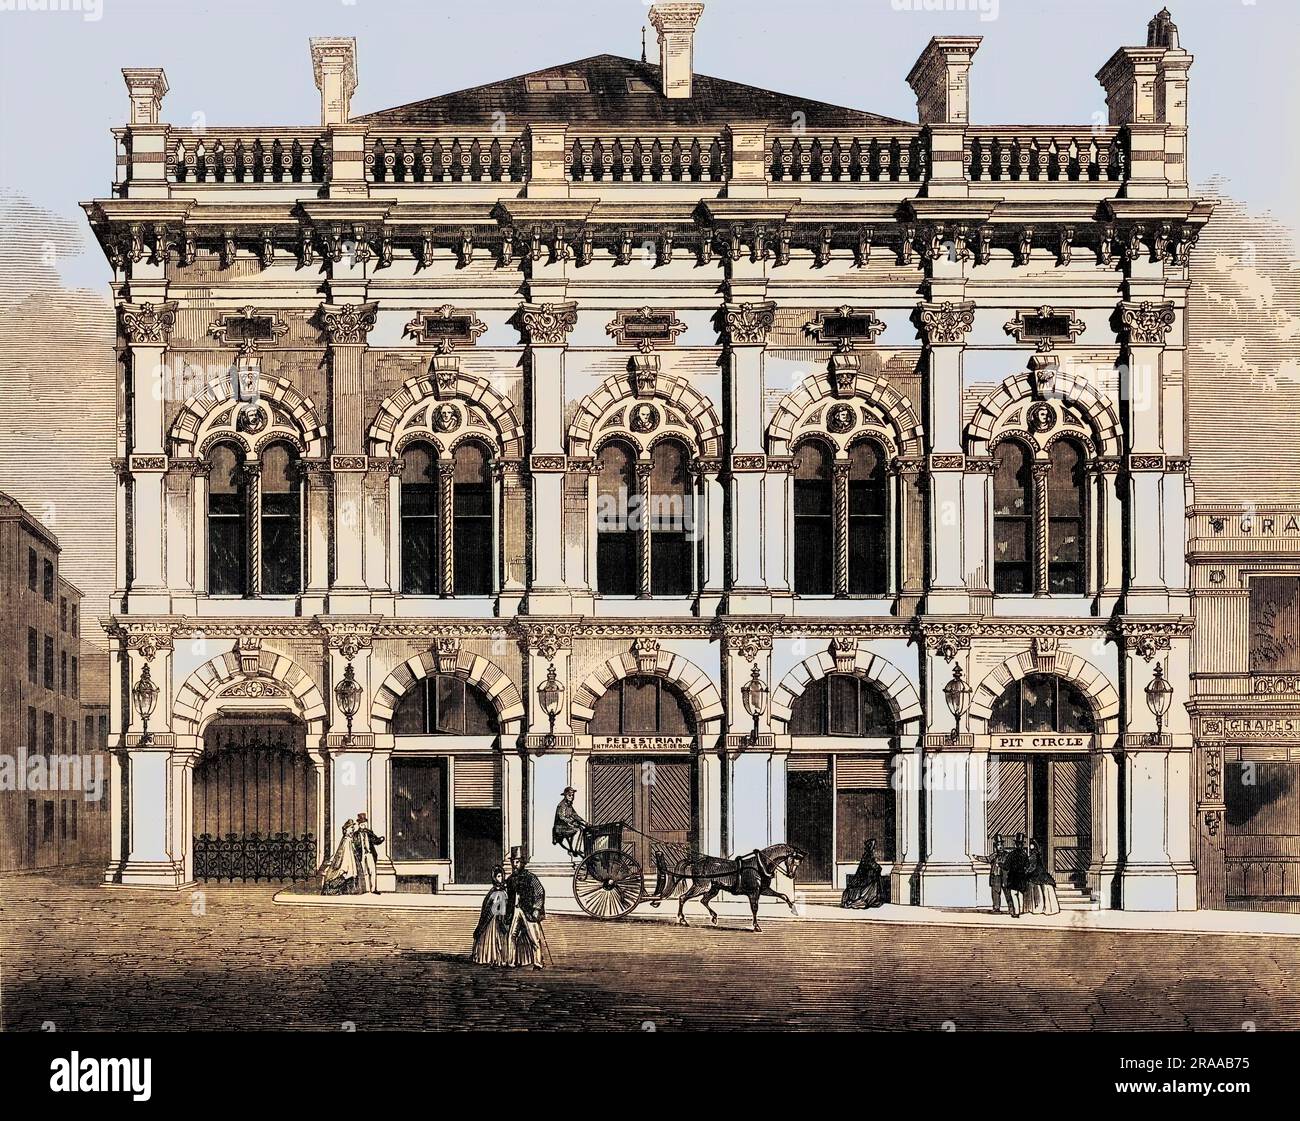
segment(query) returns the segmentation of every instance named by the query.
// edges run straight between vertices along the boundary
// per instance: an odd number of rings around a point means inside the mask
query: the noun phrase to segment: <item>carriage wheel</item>
[[[579,905],[588,915],[601,920],[622,918],[631,912],[642,898],[643,890],[642,870],[638,862],[625,852],[616,849],[591,852],[578,866],[574,874],[574,896]]]

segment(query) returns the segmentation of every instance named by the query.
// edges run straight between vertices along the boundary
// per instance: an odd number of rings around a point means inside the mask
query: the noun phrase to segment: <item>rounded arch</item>
[[[450,432],[438,427],[437,409],[450,408],[456,415],[456,439],[476,434],[487,443],[497,443],[494,453],[510,458],[521,458],[524,452],[524,431],[514,403],[492,387],[488,380],[456,369],[454,381],[449,383],[426,373],[407,379],[400,388],[383,401],[368,432],[371,456],[382,458],[390,457],[413,434],[440,446],[433,431]],[[481,427],[480,413],[486,418],[491,434]]]
[[[987,734],[989,721],[994,704],[1011,684],[1031,674],[1045,674],[1059,677],[1075,686],[1091,705],[1097,734],[1116,732],[1120,705],[1118,692],[1102,670],[1079,655],[1063,650],[1050,657],[1028,650],[1008,658],[985,676],[973,692],[968,712],[969,730],[975,734]]]
[[[722,425],[712,402],[682,378],[659,373],[652,396],[633,396],[626,376],[611,376],[581,401],[568,431],[569,455],[584,458],[594,454],[593,443],[605,441],[607,431],[614,430],[634,448],[646,452],[652,443],[666,435],[679,434],[692,446],[694,455],[711,458],[721,454]],[[638,421],[630,415],[637,407],[658,405],[656,421],[641,435],[636,434]]]
[[[632,676],[656,676],[675,685],[691,705],[700,735],[718,732],[723,714],[723,705],[718,689],[703,670],[682,655],[660,648],[652,665],[644,654],[640,657],[630,652],[608,659],[574,689],[570,704],[573,719],[587,722],[592,719],[597,700],[617,681]]]
[[[819,434],[834,447],[846,446],[865,436],[884,437],[887,449],[903,456],[919,455],[922,451],[922,424],[910,399],[882,377],[858,373],[848,394],[838,390],[826,378],[808,378],[783,397],[768,427],[768,452],[773,455],[788,455],[804,435]],[[856,414],[841,436],[830,435],[830,411],[840,405],[846,406]],[[867,404],[868,415],[864,418],[853,406],[854,402]]]
[[[1028,416],[1019,418],[1019,406],[1034,407],[1026,403],[1039,401],[1052,407],[1055,419],[1043,428],[1041,442],[1045,445],[1067,434],[1081,441],[1093,455],[1117,456],[1122,453],[1120,418],[1114,405],[1083,376],[1055,366],[1053,377],[1044,390],[1039,385],[1033,372],[1026,370],[1009,377],[981,400],[967,428],[968,455],[987,456],[995,439],[1008,435],[1016,435],[1032,444]],[[1083,415],[1084,429],[1070,426],[1059,405],[1052,402],[1064,403]]]
[[[453,676],[472,684],[484,694],[495,710],[501,737],[517,735],[525,714],[522,698],[518,689],[501,668],[488,659],[461,648],[457,653],[453,663],[445,654],[440,656],[430,650],[411,657],[391,671],[377,690],[371,708],[372,725],[377,733],[388,733],[394,711],[402,697],[420,680],[435,675]]]
[[[893,712],[895,723],[901,725],[920,719],[923,714],[920,698],[914,686],[899,669],[886,659],[861,648],[855,650],[850,664],[831,647],[798,663],[787,672],[771,695],[771,718],[779,734],[785,731],[790,720],[794,704],[812,682],[834,673],[845,673],[873,683]]]
[[[244,448],[255,457],[258,448],[270,440],[283,439],[294,444],[302,455],[321,456],[327,428],[311,399],[300,393],[288,379],[265,374],[259,369],[257,373],[257,396],[255,404],[265,428],[254,432],[240,430],[234,414],[236,376],[233,371],[206,385],[202,392],[187,400],[171,426],[169,440],[172,455],[179,457],[202,456],[216,442],[224,438]]]
[[[173,730],[179,735],[199,736],[204,728],[224,708],[283,705],[294,711],[306,725],[309,743],[326,732],[328,719],[328,710],[320,690],[302,667],[285,655],[266,649],[259,650],[256,672],[244,671],[240,651],[236,649],[211,659],[193,671],[178,691],[172,706]]]

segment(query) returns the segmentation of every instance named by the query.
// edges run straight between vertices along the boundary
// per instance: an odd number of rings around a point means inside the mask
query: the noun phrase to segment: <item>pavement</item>
[[[1134,931],[1251,936],[1274,938],[1300,938],[1300,914],[1251,911],[1202,910],[1175,912],[1118,911],[1064,911],[1054,916],[1024,914],[1018,918],[982,911],[887,904],[867,911],[842,909],[838,906],[801,902],[796,895],[796,914],[777,901],[763,900],[760,905],[760,924],[806,922],[956,927],[1096,931]],[[325,896],[300,890],[278,891],[272,899],[277,905],[391,911],[480,910],[485,888],[452,888],[435,894],[389,893],[354,896]],[[548,914],[585,916],[573,897],[569,883],[545,882]],[[677,905],[675,899],[655,908],[643,902],[624,921],[676,923]],[[714,899],[713,907],[732,926],[738,918],[749,922],[750,912],[747,901]],[[708,926],[708,915],[696,899],[686,904],[685,914],[691,926]]]

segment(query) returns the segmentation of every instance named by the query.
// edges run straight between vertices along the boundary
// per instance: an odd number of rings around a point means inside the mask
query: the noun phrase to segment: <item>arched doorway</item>
[[[860,859],[866,840],[877,841],[876,856],[887,865],[896,858],[896,806],[889,764],[896,730],[894,712],[877,686],[856,674],[832,673],[811,681],[791,706],[788,725],[792,748],[787,767],[786,838],[808,853],[799,872],[804,883],[835,883],[835,863],[852,863]]]
[[[200,880],[289,881],[311,879],[318,865],[317,812],[319,793],[315,766],[307,752],[305,726],[293,718],[249,714],[218,717],[203,731],[203,754],[194,766],[192,784],[194,877]]]
[[[596,700],[588,727],[592,740],[592,755],[589,766],[590,818],[596,824],[625,820],[635,831],[624,839],[645,870],[653,870],[653,841],[677,848],[695,848],[698,792],[693,752],[697,722],[690,701],[675,684],[658,676],[646,674],[627,676],[615,682]]]
[[[993,748],[989,763],[988,841],[996,835],[1006,838],[1021,834],[1036,841],[1043,852],[1047,868],[1057,877],[1084,887],[1092,854],[1092,808],[1094,712],[1088,699],[1073,683],[1057,675],[1036,672],[1012,682],[994,702],[987,722]]]

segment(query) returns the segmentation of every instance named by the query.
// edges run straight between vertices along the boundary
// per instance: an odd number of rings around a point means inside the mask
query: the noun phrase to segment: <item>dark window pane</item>
[[[394,735],[424,735],[429,731],[428,716],[428,678],[415,683],[403,696],[395,708],[392,723],[392,730]]]
[[[830,594],[833,590],[834,539],[833,488],[830,450],[815,440],[801,445],[795,452],[794,499],[795,564],[794,581],[796,593],[815,595]]]
[[[1094,725],[1091,705],[1080,691],[1068,682],[1062,680],[1059,684],[1059,698],[1057,732],[1074,732],[1093,733]]]
[[[859,715],[858,679],[842,674],[832,674],[827,676],[829,704],[829,734],[840,736],[856,736],[861,734],[858,723]]]
[[[208,496],[208,591],[214,595],[243,595],[246,590],[246,520],[245,491],[238,454],[232,446],[221,444],[214,448],[209,457]]]
[[[864,682],[859,682],[860,687],[861,707],[860,734],[866,736],[890,736],[894,734],[894,721],[892,711],[882,695],[875,687]]]
[[[659,684],[656,678],[629,677],[621,683],[623,695],[623,732],[629,734],[658,733],[658,700]]]
[[[299,499],[294,452],[284,444],[273,444],[262,453],[261,515],[262,537],[262,593],[272,595],[297,593],[301,588],[301,548]]]
[[[843,861],[859,859],[867,839],[877,840],[876,857],[881,861],[892,861],[895,857],[895,798],[893,789],[838,789],[837,795],[836,830],[837,858]]]
[[[597,489],[597,590],[603,594],[618,595],[635,595],[639,590],[639,555],[636,536],[629,516],[634,513],[636,494],[633,457],[630,449],[619,443],[611,443],[604,446],[598,454],[599,470]]]
[[[491,594],[494,568],[492,550],[492,492],[488,459],[484,450],[478,444],[462,444],[454,453],[455,464],[453,497],[454,517],[453,545],[456,595],[484,595]]]
[[[465,735],[496,735],[498,730],[496,711],[486,695],[479,689],[471,685],[466,685],[464,694],[465,714]]]
[[[856,444],[850,450],[850,465],[848,489],[849,509],[849,555],[848,592],[855,595],[877,595],[886,593],[888,582],[888,554],[887,481],[883,451],[874,443],[867,441]]]
[[[630,532],[608,533],[598,534],[597,547],[597,587],[601,593],[613,595],[634,595],[638,593],[639,570],[639,557],[636,534]]]
[[[401,555],[401,589],[404,594],[430,595],[438,593],[438,502],[436,462],[432,447],[424,444],[414,444],[403,450],[400,486]]]
[[[789,729],[791,735],[810,736],[824,734],[826,723],[825,707],[826,693],[826,679],[823,678],[810,683],[795,701],[792,707]]]
[[[656,595],[689,595],[692,590],[692,543],[684,533],[653,533],[651,537],[651,594]]]
[[[1086,480],[1082,450],[1071,441],[1063,440],[1053,445],[1050,452],[1050,468],[1047,485],[1049,562],[1048,567],[1049,592],[1077,595],[1085,591],[1086,524],[1085,520]]]
[[[1021,683],[1021,694],[1022,732],[1056,731],[1056,689],[1057,679],[1050,675],[1028,675]]]
[[[994,591],[1001,593],[1018,593],[1033,591],[1033,522],[1031,460],[1024,446],[1013,440],[1004,440],[994,450]]]
[[[1253,672],[1280,673],[1300,673],[1300,578],[1292,576],[1261,576],[1249,577],[1249,637],[1250,667]]]
[[[607,736],[621,734],[622,720],[621,714],[622,692],[620,686],[616,685],[609,689],[598,698],[593,708],[593,716],[588,726],[589,734]]]
[[[398,757],[392,760],[392,806],[391,851],[393,860],[433,860],[446,858],[447,804],[446,762],[442,759],[406,759]]]
[[[674,687],[665,683],[660,686],[660,706],[659,733],[663,735],[694,735],[694,714],[688,702]]]
[[[693,516],[688,468],[689,456],[686,448],[674,441],[665,441],[655,446],[651,454],[647,518],[651,534],[651,595],[687,595],[692,591],[692,554]]]
[[[990,731],[994,733],[1017,733],[1021,732],[1020,707],[1020,682],[1013,682],[997,699],[992,706],[989,722]]]
[[[439,734],[462,735],[465,727],[464,706],[465,683],[461,680],[447,675],[438,675],[433,678],[435,701],[435,720],[432,731]]]

